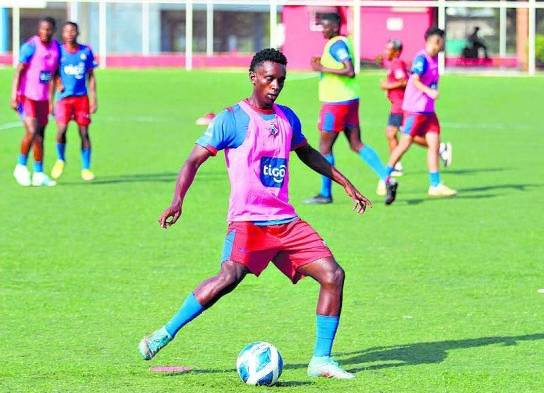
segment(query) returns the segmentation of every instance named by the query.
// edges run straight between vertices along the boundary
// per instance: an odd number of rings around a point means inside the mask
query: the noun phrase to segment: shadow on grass
[[[102,185],[122,183],[162,183],[160,182],[174,183],[177,177],[178,173],[170,172],[165,172],[163,173],[137,174],[114,176],[99,176],[94,180],[90,182],[78,181],[61,182],[61,185],[66,186],[79,186]],[[222,173],[199,173],[197,176],[205,181],[216,181],[222,179],[226,179],[226,174]]]
[[[497,336],[458,340],[451,340],[400,345],[384,347],[376,347],[350,352],[339,353],[335,354],[341,364],[351,372],[357,372],[423,364],[441,363],[446,359],[450,350],[473,348],[499,344],[506,346],[515,346],[521,341],[531,341],[544,340],[544,332],[535,334],[516,336]],[[292,364],[285,367],[291,369],[306,368],[307,364]],[[366,365],[365,363],[379,363]]]

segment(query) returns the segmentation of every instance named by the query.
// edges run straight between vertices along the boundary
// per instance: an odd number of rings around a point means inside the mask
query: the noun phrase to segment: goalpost
[[[446,10],[450,8],[467,8],[472,9],[485,8],[499,10],[499,55],[504,56],[506,52],[506,10],[511,9],[528,9],[527,60],[527,74],[534,75],[536,71],[536,9],[544,9],[544,1],[528,0],[517,1],[507,0],[492,0],[488,1],[470,0],[46,0],[0,0],[0,7],[12,8],[12,44],[13,62],[16,63],[20,44],[20,9],[27,7],[45,7],[46,3],[66,3],[68,7],[68,14],[71,19],[77,21],[79,17],[78,5],[82,3],[98,3],[98,29],[99,33],[98,48],[101,67],[107,67],[108,48],[107,43],[107,4],[136,4],[141,7],[142,45],[141,53],[144,57],[150,54],[150,4],[170,4],[183,5],[185,9],[185,68],[190,71],[193,67],[193,18],[194,6],[206,6],[206,53],[209,57],[213,52],[213,26],[214,6],[265,6],[269,8],[269,42],[271,47],[276,47],[278,8],[284,6],[309,6],[313,7],[334,6],[352,7],[354,49],[356,58],[360,58],[361,48],[360,30],[361,26],[361,8],[372,7],[398,7],[406,9],[428,7],[437,9],[437,24],[441,29],[446,29]],[[445,71],[445,56],[443,51],[440,55],[440,70]],[[354,65],[359,69],[359,61]]]

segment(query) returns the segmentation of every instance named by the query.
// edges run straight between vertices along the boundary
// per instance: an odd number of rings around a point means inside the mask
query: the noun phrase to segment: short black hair
[[[433,27],[428,28],[426,32],[425,33],[425,40],[434,35],[438,35],[439,37],[444,38],[445,34],[444,30],[441,29],[437,27],[431,26]]]
[[[403,46],[402,41],[398,39],[389,39],[388,44],[391,44],[394,50],[396,50],[400,52],[402,52]]]
[[[330,22],[336,23],[339,27],[341,23],[341,20],[340,16],[336,13],[325,13],[320,16],[320,20],[322,21],[326,20]]]
[[[44,16],[39,19],[39,23],[46,22],[50,24],[53,28],[54,29],[56,29],[56,20],[53,18],[49,16]]]
[[[72,26],[77,30],[75,31],[79,32],[79,27],[77,23],[72,21],[67,21],[63,23],[62,28],[63,28],[70,25],[71,26]]]
[[[250,72],[254,72],[257,67],[264,62],[269,61],[276,63],[281,64],[285,66],[287,65],[287,59],[283,53],[276,49],[272,48],[267,48],[257,52],[253,57],[249,69]]]

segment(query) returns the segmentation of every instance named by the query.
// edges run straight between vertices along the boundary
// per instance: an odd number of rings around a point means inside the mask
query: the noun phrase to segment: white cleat
[[[385,196],[387,191],[386,190],[386,185],[384,181],[383,180],[379,180],[376,191],[376,194],[379,196]]]
[[[452,197],[456,195],[457,195],[457,191],[450,188],[443,184],[439,184],[436,186],[430,186],[428,191],[428,195],[432,197]]]
[[[26,187],[31,185],[31,177],[30,173],[28,169],[25,165],[19,164],[17,164],[14,170],[13,175],[19,185],[24,186]]]
[[[442,161],[444,166],[447,167],[451,166],[452,162],[452,144],[448,142],[444,143],[440,143],[439,150],[439,154],[440,158]]]
[[[403,167],[400,161],[395,164],[393,172],[392,171],[391,176],[396,177],[401,177],[403,174]]]
[[[51,187],[57,185],[56,181],[52,180],[43,172],[34,172],[32,176],[32,186],[36,186],[38,187],[42,186]]]
[[[355,375],[346,371],[341,368],[337,362],[327,355],[323,357],[312,357],[312,358],[308,366],[307,374],[311,377],[320,377],[340,379],[351,379],[355,378]]]

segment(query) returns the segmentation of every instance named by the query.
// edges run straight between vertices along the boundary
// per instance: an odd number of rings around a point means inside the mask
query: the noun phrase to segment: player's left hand
[[[179,218],[180,217],[182,212],[182,208],[181,205],[172,205],[164,211],[158,221],[161,227],[166,229],[176,223]]]
[[[97,112],[98,106],[96,100],[91,100],[89,107],[89,109],[91,114],[95,114]]]
[[[351,184],[346,184],[345,189],[346,193],[351,197],[354,202],[353,210],[360,214],[364,213],[368,207],[372,207],[372,202],[368,198],[363,195]]]
[[[312,71],[313,70],[319,72],[323,71],[322,70],[321,59],[320,57],[312,57],[311,62]]]

